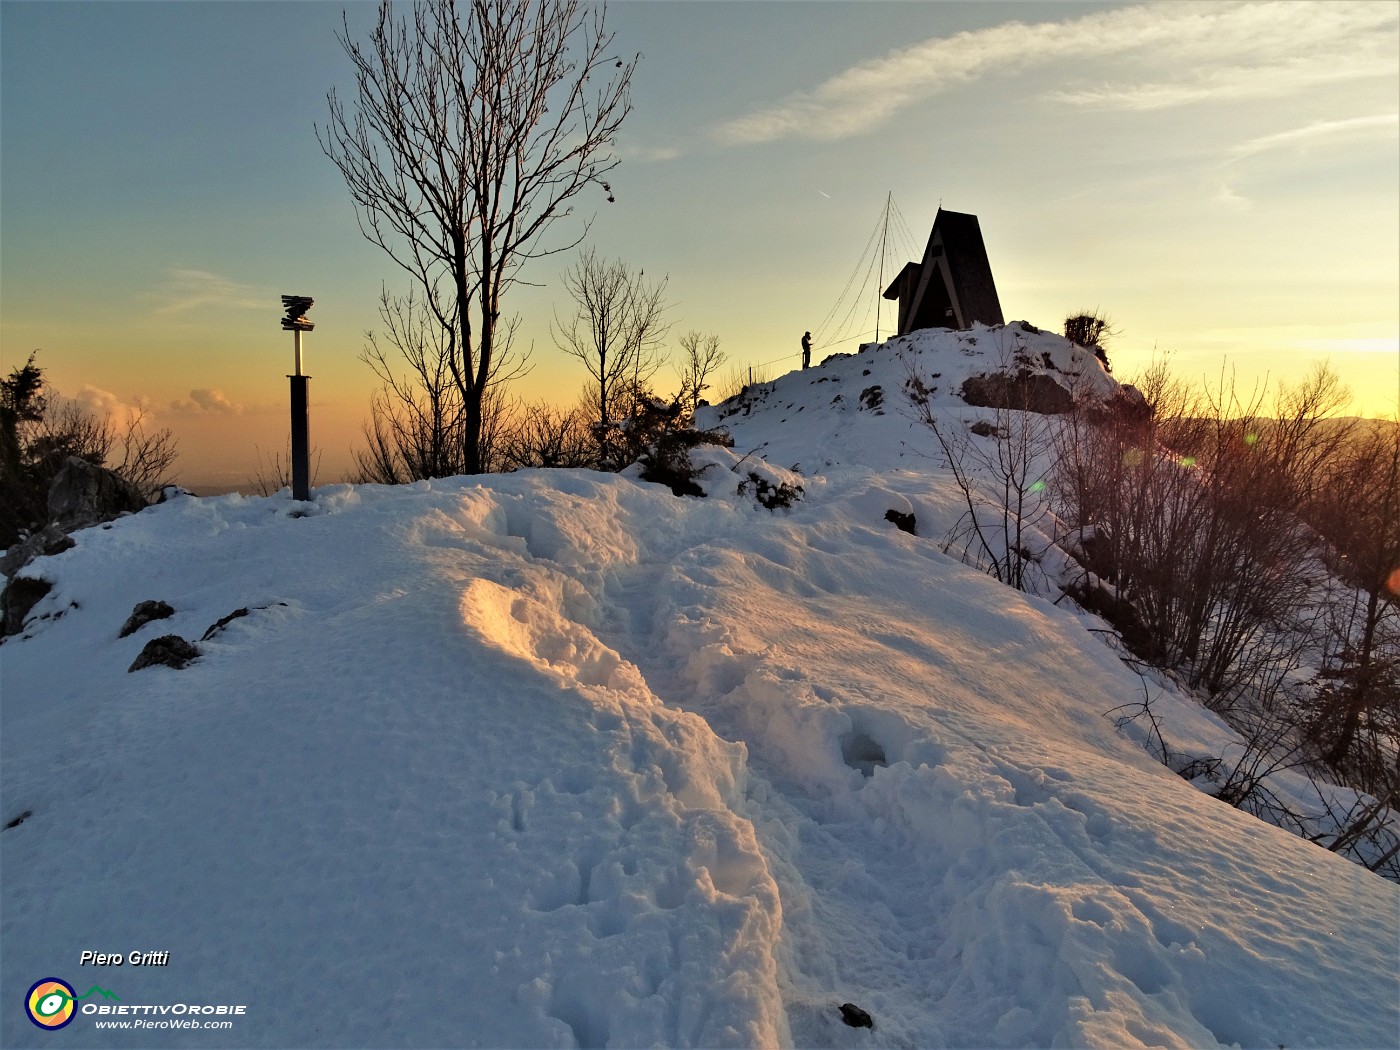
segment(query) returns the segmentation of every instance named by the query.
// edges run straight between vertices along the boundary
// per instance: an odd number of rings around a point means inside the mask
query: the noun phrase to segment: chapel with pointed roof
[[[908,263],[883,293],[884,298],[898,301],[898,335],[925,328],[965,329],[978,322],[988,325],[1001,325],[1004,320],[978,220],[975,215],[944,210],[939,207],[922,261]]]

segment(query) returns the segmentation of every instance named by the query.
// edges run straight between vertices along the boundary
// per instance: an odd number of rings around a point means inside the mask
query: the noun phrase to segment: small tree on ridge
[[[450,377],[462,400],[463,469],[470,474],[485,470],[484,428],[488,387],[504,379],[501,302],[527,262],[577,245],[583,234],[561,244],[549,244],[544,237],[554,220],[571,215],[573,199],[591,184],[613,198],[604,176],[620,161],[612,151],[613,137],[630,110],[630,81],[637,62],[613,56],[603,5],[585,8],[578,0],[428,0],[413,4],[411,18],[397,16],[389,0],[383,0],[366,45],[352,40],[347,19],[339,39],[354,67],[357,89],[349,111],[332,89],[329,124],[316,130],[322,149],[342,173],[357,209],[361,232],[412,277],[427,311],[443,331]]]

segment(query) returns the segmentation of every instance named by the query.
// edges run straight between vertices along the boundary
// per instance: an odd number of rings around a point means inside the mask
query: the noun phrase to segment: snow
[[[936,540],[961,510],[928,438],[898,407],[910,359],[949,390],[1010,338],[1068,355],[1067,343],[1011,329],[921,335],[767,383],[726,419],[737,447],[707,450],[706,499],[683,499],[629,476],[567,471],[317,490],[314,500],[184,497],[75,536],[77,547],[23,570],[55,582],[23,634],[0,646],[1,821],[32,814],[0,834],[0,1044],[98,1046],[1385,1046],[1397,1043],[1397,887],[1345,860],[1213,800],[1164,768],[1107,713],[1140,698],[1145,685],[1070,611],[1013,591],[942,553]],[[60,1036],[38,1030],[16,1005],[46,976],[114,991],[122,1004],[247,1004],[228,1031],[96,1028],[105,1015],[81,1014]],[[204,654],[186,669],[125,670],[148,640],[172,632],[197,642]],[[78,967],[81,951],[169,951],[167,966]],[[790,510],[758,506],[748,472],[804,488]],[[133,605],[158,597],[177,613],[118,639]],[[1182,735],[1222,732],[1210,717],[1164,695]],[[841,1023],[845,1001],[871,1013],[873,1030]],[[884,521],[886,509],[917,515],[918,536]],[[240,607],[250,611],[201,643],[205,629]]]

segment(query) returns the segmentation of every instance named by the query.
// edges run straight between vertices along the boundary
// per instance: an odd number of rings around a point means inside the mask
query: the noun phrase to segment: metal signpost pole
[[[302,374],[302,331],[312,331],[314,324],[306,320],[305,314],[313,304],[311,297],[283,295],[282,300],[286,315],[282,320],[282,328],[294,332],[295,373],[289,376],[291,409],[291,463],[293,500],[309,501],[309,413],[308,382],[310,377]]]

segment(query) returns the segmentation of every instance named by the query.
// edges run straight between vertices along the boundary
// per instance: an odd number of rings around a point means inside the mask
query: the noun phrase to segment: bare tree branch
[[[352,39],[346,19],[339,39],[355,70],[355,97],[349,108],[331,90],[328,125],[316,128],[319,143],[346,180],[362,234],[406,272],[421,295],[421,306],[442,330],[443,363],[460,400],[463,471],[474,474],[487,468],[486,402],[491,385],[507,381],[512,370],[500,368],[515,325],[502,319],[501,302],[528,261],[576,247],[587,230],[560,243],[545,236],[555,221],[572,215],[574,198],[592,184],[613,200],[605,175],[620,162],[612,149],[615,134],[630,110],[630,81],[638,59],[614,56],[602,6],[584,8],[578,0],[425,0],[413,6],[411,19],[397,15],[388,0],[382,0],[375,25],[364,44]]]

